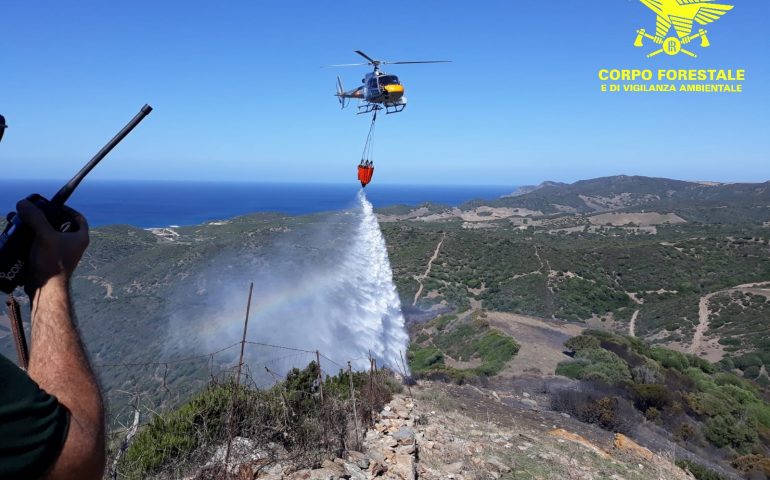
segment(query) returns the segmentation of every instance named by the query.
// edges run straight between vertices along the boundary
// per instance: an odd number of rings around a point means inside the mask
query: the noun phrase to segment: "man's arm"
[[[88,227],[84,217],[76,215],[74,221],[78,228],[76,232],[60,233],[52,228],[40,210],[28,201],[21,201],[16,207],[23,222],[35,231],[35,238],[30,257],[30,282],[25,286],[32,301],[32,322],[30,355],[28,374],[43,390],[55,396],[70,412],[69,431],[61,453],[49,473],[48,479],[102,479],[105,461],[104,413],[101,394],[78,334],[69,297],[69,279],[88,244]]]

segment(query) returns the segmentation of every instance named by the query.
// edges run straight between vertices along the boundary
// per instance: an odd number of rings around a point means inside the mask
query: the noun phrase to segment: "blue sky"
[[[711,48],[694,47],[700,58],[658,56],[651,60],[632,45],[636,28],[654,29],[655,15],[637,0],[510,2],[391,1],[371,11],[367,2],[146,1],[118,2],[95,1],[63,2],[48,1],[6,2],[0,14],[0,111],[11,125],[0,147],[0,157],[6,178],[68,178],[146,102],[156,109],[94,172],[93,178],[340,182],[353,181],[370,120],[350,108],[341,112],[332,94],[337,73],[349,88],[359,83],[365,68],[324,68],[320,65],[358,62],[355,48],[385,60],[452,59],[453,64],[388,66],[405,84],[409,105],[403,113],[379,118],[375,151],[376,181],[387,183],[476,184],[524,184],[550,180],[568,181],[622,173],[698,180],[763,181],[770,179],[770,49],[770,1],[731,0],[737,7],[708,28]],[[740,95],[656,94],[608,94],[599,92],[598,69],[609,68],[746,68],[748,78]]]

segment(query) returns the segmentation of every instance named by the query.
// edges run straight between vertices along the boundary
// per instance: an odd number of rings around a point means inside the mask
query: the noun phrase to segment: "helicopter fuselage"
[[[396,104],[400,103],[404,95],[404,88],[401,84],[397,76],[378,71],[367,73],[362,81],[363,85],[363,99],[368,102],[372,103],[391,104]]]
[[[345,99],[358,99],[365,103],[359,107],[359,113],[366,113],[380,109],[384,107],[387,113],[396,113],[402,111],[406,105],[406,98],[404,95],[404,88],[396,75],[384,73],[378,69],[374,71],[366,74],[362,80],[362,85],[350,91],[345,91],[342,85],[340,78],[338,76],[338,89],[335,95],[340,99],[340,103],[344,109],[346,104]]]

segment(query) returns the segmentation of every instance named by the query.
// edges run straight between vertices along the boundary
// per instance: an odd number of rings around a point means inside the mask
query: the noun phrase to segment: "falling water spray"
[[[354,337],[360,351],[365,351],[372,338],[378,338],[376,354],[385,364],[394,367],[399,365],[400,352],[404,350],[408,341],[399,297],[393,281],[393,275],[384,238],[372,206],[362,188],[356,196],[362,211],[355,246],[349,257],[349,271],[356,272],[360,303],[356,308],[354,328],[360,333]]]
[[[190,278],[186,286],[181,286],[172,307],[170,331],[174,350],[209,352],[240,341],[243,322],[243,303],[249,282],[254,281],[254,291],[248,337],[250,341],[313,351],[318,350],[327,358],[325,370],[332,373],[350,360],[356,369],[368,369],[370,353],[382,365],[401,371],[400,353],[406,351],[408,340],[398,294],[394,284],[385,241],[371,203],[360,189],[351,209],[310,217],[313,221],[288,223],[287,231],[272,235],[270,243],[223,254],[211,262],[215,266]],[[306,355],[251,345],[246,351],[246,361],[253,371],[264,371],[263,365],[280,375],[293,367],[303,367],[315,357]],[[194,301],[190,300],[191,291],[197,292]]]

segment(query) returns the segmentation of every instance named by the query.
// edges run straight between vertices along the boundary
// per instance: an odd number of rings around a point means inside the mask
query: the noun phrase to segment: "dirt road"
[[[433,263],[436,259],[439,253],[441,247],[445,238],[445,235],[439,242],[432,256],[429,261],[426,269],[424,273],[420,276],[416,278],[420,286],[419,286],[418,290],[415,295],[412,306],[415,306],[423,290],[423,281],[430,273]]]

